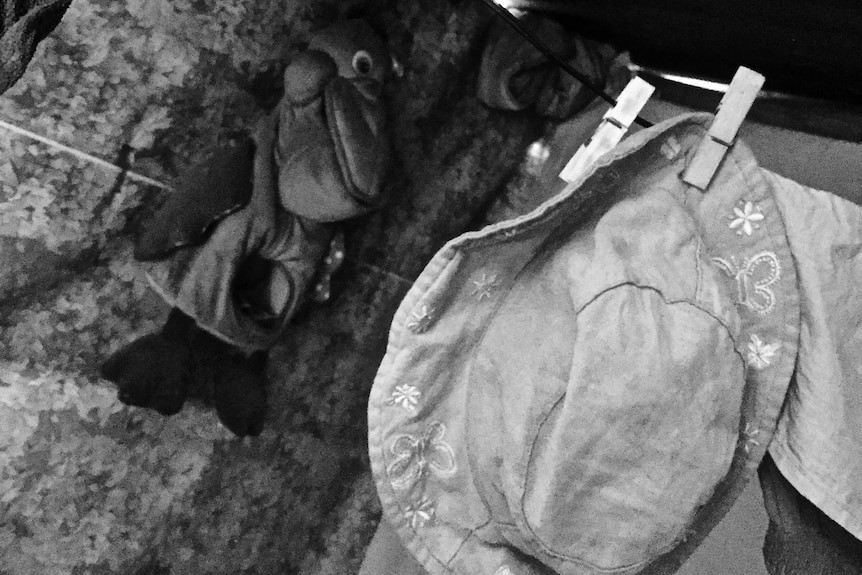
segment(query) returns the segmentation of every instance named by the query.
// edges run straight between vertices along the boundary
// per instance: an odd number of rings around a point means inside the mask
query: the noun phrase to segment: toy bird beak
[[[303,105],[318,97],[332,78],[338,75],[338,68],[332,57],[320,50],[307,50],[296,57],[288,66],[284,73],[284,82],[285,98],[294,105]]]

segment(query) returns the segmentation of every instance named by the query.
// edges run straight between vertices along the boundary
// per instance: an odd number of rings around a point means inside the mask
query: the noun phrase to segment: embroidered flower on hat
[[[434,518],[436,505],[426,497],[422,497],[421,499],[409,505],[404,512],[404,516],[414,531],[423,527]]]
[[[472,280],[474,286],[472,294],[477,297],[479,301],[491,297],[492,292],[498,285],[497,276],[493,274],[489,275],[482,271],[481,277],[476,280]]]
[[[745,306],[754,312],[760,314],[768,314],[773,310],[776,304],[776,296],[770,287],[777,282],[781,274],[781,267],[777,256],[773,252],[763,251],[743,260],[742,264],[737,264],[735,257],[731,255],[730,260],[719,257],[713,257],[712,261],[720,267],[727,275],[736,280],[737,284],[737,303]]]
[[[387,470],[392,485],[397,488],[410,487],[423,478],[430,472],[441,477],[451,476],[456,471],[455,455],[451,447],[443,440],[446,430],[445,424],[438,422],[433,422],[418,436],[404,434],[396,437],[391,446],[390,450],[397,457]]]
[[[412,311],[406,325],[409,330],[415,333],[423,333],[427,330],[434,318],[435,308],[423,304],[418,311]]]
[[[760,206],[750,201],[746,201],[740,200],[737,206],[733,208],[733,212],[736,217],[729,217],[731,220],[729,227],[739,235],[745,234],[747,236],[751,236],[754,230],[761,228],[757,223],[762,221],[766,218],[761,212]]]
[[[408,384],[402,384],[396,386],[386,404],[391,406],[398,405],[411,414],[415,414],[419,399],[421,396],[421,391],[415,386]]]
[[[781,347],[781,343],[766,343],[760,339],[757,335],[751,334],[748,346],[747,360],[750,366],[759,370],[771,365],[773,359],[776,353]]]
[[[756,438],[760,433],[760,429],[754,426],[749,422],[747,422],[743,431],[743,442],[744,440],[743,448],[746,453],[750,453],[752,447],[760,446],[759,442]]]
[[[669,160],[674,160],[678,156],[681,151],[681,145],[677,138],[673,135],[671,135],[665,140],[660,149],[661,152],[664,157]]]

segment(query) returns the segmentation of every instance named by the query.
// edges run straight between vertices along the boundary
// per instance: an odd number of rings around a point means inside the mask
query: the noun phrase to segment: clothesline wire
[[[519,21],[509,10],[492,0],[482,0],[485,5],[514,29],[526,40],[556,65],[583,84],[587,88],[612,106],[618,102],[601,88],[597,86],[585,75],[560,58],[540,39]],[[652,123],[637,115],[634,122],[643,127],[652,127]]]

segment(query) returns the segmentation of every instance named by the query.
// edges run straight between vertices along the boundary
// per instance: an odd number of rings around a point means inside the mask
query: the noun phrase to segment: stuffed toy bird
[[[148,276],[153,287],[174,309],[163,331],[145,336],[117,352],[103,367],[103,376],[119,384],[121,401],[171,414],[179,410],[189,390],[198,389],[214,403],[221,421],[239,436],[260,433],[265,408],[263,357],[305,300],[328,298],[328,279],[343,259],[344,247],[335,222],[365,214],[381,205],[383,182],[390,162],[390,145],[385,126],[385,110],[379,97],[392,62],[381,39],[361,20],[347,20],[319,32],[284,71],[284,95],[276,108],[259,123],[248,140],[215,151],[205,163],[190,170],[156,213],[136,243],[135,258],[149,263]]]

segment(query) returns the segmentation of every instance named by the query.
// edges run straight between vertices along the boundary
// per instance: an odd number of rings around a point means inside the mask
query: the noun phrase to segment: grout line
[[[53,147],[57,148],[74,156],[96,164],[102,167],[120,173],[125,171],[121,168],[105,160],[89,154],[75,148],[71,147],[4,121],[0,119],[0,127]],[[170,189],[171,187],[161,182],[130,170],[125,170],[126,178],[137,180],[164,189]]]
[[[408,288],[412,286],[414,282],[407,279],[400,275],[371,264],[361,261],[353,261],[357,266],[369,269],[375,272],[392,278],[402,283]]]

